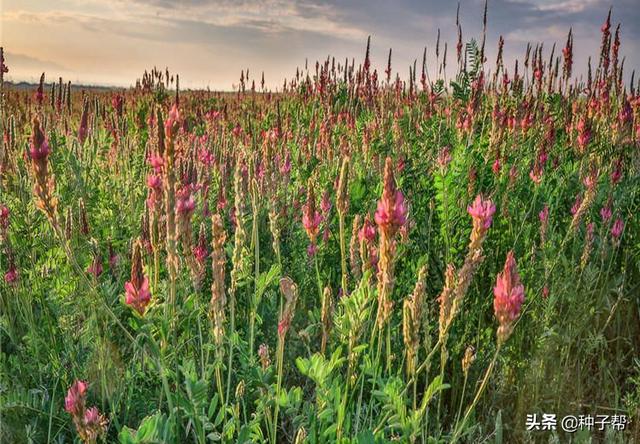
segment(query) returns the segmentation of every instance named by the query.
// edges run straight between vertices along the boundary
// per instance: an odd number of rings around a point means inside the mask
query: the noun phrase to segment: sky
[[[154,66],[180,74],[181,87],[230,90],[238,85],[241,70],[249,70],[250,77],[258,83],[262,71],[268,88],[277,88],[308,60],[310,68],[330,55],[341,61],[355,57],[357,65],[364,58],[367,36],[371,35],[371,53],[373,66],[384,72],[389,48],[393,48],[392,69],[407,78],[409,66],[416,59],[421,63],[423,49],[427,46],[427,62],[432,78],[435,73],[435,44],[438,28],[449,47],[449,64],[454,61],[457,36],[455,21],[457,2],[442,0],[294,0],[17,0],[0,0],[0,43],[4,48],[9,80],[37,82],[41,73],[46,72],[48,82],[60,77],[73,83],[129,86]],[[493,66],[498,37],[505,37],[505,56],[510,68],[515,57],[523,58],[527,42],[544,43],[547,56],[554,42],[562,49],[569,27],[574,29],[575,75],[585,74],[588,54],[597,60],[600,42],[600,28],[611,6],[613,27],[621,21],[622,52],[627,73],[640,67],[640,0],[489,0],[487,42],[489,66]],[[481,35],[484,0],[460,0],[460,17],[464,41]]]

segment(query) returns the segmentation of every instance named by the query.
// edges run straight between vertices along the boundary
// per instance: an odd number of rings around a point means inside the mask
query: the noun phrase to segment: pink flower
[[[100,420],[100,415],[98,410],[95,406],[85,410],[84,417],[84,421],[86,426],[89,427],[95,426],[99,424]]]
[[[582,203],[583,198],[581,194],[578,194],[570,211],[571,211],[571,215],[573,216],[576,214],[580,207]]]
[[[548,220],[549,210],[548,206],[546,203],[544,207],[539,213],[539,218],[541,223],[546,224]]]
[[[309,211],[304,211],[302,221],[305,229],[307,233],[310,238],[315,239],[317,236],[319,230],[319,226],[322,220],[320,213],[316,211],[311,212]],[[304,206],[306,209],[307,205]]]
[[[545,285],[542,290],[542,295],[543,299],[547,299],[549,295],[549,290],[548,286]]]
[[[366,241],[364,242],[370,243],[375,240],[376,233],[375,226],[371,222],[369,215],[368,214],[365,218],[363,225],[358,232],[358,238],[360,242]]]
[[[176,138],[180,125],[180,114],[176,103],[174,103],[164,124],[165,135],[167,139],[172,140]]]
[[[501,163],[499,157],[498,159],[497,157],[492,166],[492,170],[496,175],[500,172],[501,168]]]
[[[45,160],[49,156],[50,152],[50,148],[46,140],[43,135],[43,139],[36,141],[32,141],[29,150],[29,154],[32,160]]]
[[[150,165],[151,165],[155,172],[157,174],[161,172],[163,167],[164,167],[164,160],[161,156],[157,154],[151,153],[148,157],[148,161]]]
[[[581,151],[584,151],[589,143],[592,137],[592,133],[590,128],[584,117],[579,120],[577,125],[578,133],[577,141],[579,147]]]
[[[613,224],[612,228],[611,229],[611,233],[613,237],[615,240],[619,239],[622,234],[624,227],[624,222],[621,218],[617,218]]]
[[[533,182],[537,185],[541,184],[542,179],[543,169],[537,162],[532,169],[529,174],[529,176]]]
[[[332,208],[332,205],[329,192],[330,191],[326,190],[325,191],[322,198],[320,207],[322,212],[325,216],[326,217]]]
[[[81,118],[80,125],[78,131],[78,139],[81,145],[84,144],[88,134],[88,113],[89,111],[88,106],[88,102],[85,101]]]
[[[147,186],[155,190],[160,190],[162,186],[162,179],[159,175],[149,174],[147,177]]]
[[[438,166],[442,169],[444,169],[448,166],[452,159],[450,152],[450,148],[448,147],[443,147],[440,151],[437,158],[437,162]]]
[[[587,189],[592,189],[597,184],[598,176],[597,171],[594,171],[589,174],[583,179],[583,183]]]
[[[7,271],[4,276],[5,282],[10,285],[11,285],[16,283],[18,278],[18,272],[14,264],[10,264],[8,271]]]
[[[405,201],[403,194],[400,190],[396,190],[392,199],[382,199],[378,201],[378,205],[374,217],[376,224],[383,227],[390,227],[392,232],[396,231],[406,223],[408,210]]]
[[[618,183],[622,177],[622,172],[619,170],[621,169],[616,168],[613,172],[612,170],[611,176],[610,176],[612,184],[614,184],[614,185]]]
[[[114,94],[112,97],[112,106],[116,112],[117,116],[121,117],[123,113],[124,100],[124,96],[120,94]]]
[[[288,317],[284,317],[279,321],[278,326],[278,334],[282,339],[285,336],[290,326],[290,320]]]
[[[500,343],[504,342],[511,333],[513,327],[513,323],[519,316],[524,299],[524,286],[521,284],[513,251],[509,251],[504,267],[502,272],[498,274],[494,291],[494,310],[496,318],[500,325],[498,332],[498,339]]]
[[[87,273],[94,275],[96,279],[97,278],[101,275],[103,271],[103,267],[102,262],[100,257],[94,255],[94,259],[87,269]]]
[[[193,249],[193,254],[196,260],[200,263],[204,263],[209,256],[209,252],[207,246],[206,234],[202,229],[199,234],[198,239],[197,245]]]
[[[130,305],[141,315],[143,315],[147,306],[151,299],[151,294],[149,288],[149,283],[148,279],[145,275],[141,285],[138,289],[129,281],[125,283],[126,298],[125,300],[126,304]]]
[[[291,162],[290,155],[288,152],[283,163],[281,164],[280,165],[279,169],[281,174],[285,176],[286,176],[290,173],[291,169]]]
[[[204,148],[200,151],[199,158],[199,160],[206,166],[211,166],[215,161],[215,157],[212,151]]]
[[[374,219],[380,230],[385,232],[390,238],[406,223],[408,210],[404,197],[401,191],[396,189],[396,186],[393,171],[393,163],[390,157],[387,157],[385,165],[384,175],[383,190],[381,198],[378,202],[376,211],[374,215]]]
[[[310,258],[314,257],[317,252],[317,247],[315,243],[309,243],[309,244],[307,247],[307,254],[309,258]]]
[[[600,213],[601,217],[604,222],[608,221],[611,217],[612,215],[612,211],[609,205],[605,205],[607,206],[602,207],[600,211]]]
[[[482,195],[478,195],[472,204],[468,206],[467,211],[472,217],[474,221],[474,226],[476,222],[481,228],[487,229],[491,226],[492,222],[492,217],[495,212],[496,208],[491,200],[483,200]]]
[[[195,209],[195,201],[191,193],[191,187],[188,185],[182,187],[176,194],[176,209],[178,213],[182,215],[187,216],[191,215]]]
[[[78,415],[84,410],[85,406],[85,399],[87,387],[87,383],[83,381],[76,380],[69,389],[65,398],[65,410],[69,413],[73,415]]]
[[[10,212],[9,208],[5,205],[0,205],[0,229],[6,230],[8,228],[9,224],[9,220]]]
[[[201,245],[196,245],[198,246],[194,247],[193,252],[194,256],[198,262],[203,263],[206,259],[208,257],[208,253],[207,248]]]

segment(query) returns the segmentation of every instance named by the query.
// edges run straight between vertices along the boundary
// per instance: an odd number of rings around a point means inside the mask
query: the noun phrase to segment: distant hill
[[[18,90],[33,90],[39,87],[37,83],[24,82],[24,81],[15,83],[10,81],[5,81],[4,84],[5,88],[9,89]],[[72,82],[72,87],[77,90],[79,89],[84,90],[103,91],[122,90],[127,88],[117,87],[113,87],[97,85],[93,85],[73,84]],[[46,87],[50,87],[51,82],[45,83]]]

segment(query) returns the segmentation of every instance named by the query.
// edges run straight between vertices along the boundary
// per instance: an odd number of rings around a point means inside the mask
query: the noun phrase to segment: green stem
[[[274,416],[273,420],[272,441],[273,444],[277,443],[278,416],[279,410],[279,397],[281,388],[283,373],[283,366],[284,344],[284,337],[279,337],[277,355],[277,379],[275,397]]]
[[[464,427],[474,409],[482,395],[487,385],[490,376],[495,366],[501,347],[500,343],[497,347],[496,351],[490,364],[485,372],[483,379],[479,388],[470,406],[468,407],[461,423],[456,425],[450,444],[454,444],[458,439],[461,433],[464,429]]]
[[[347,286],[347,271],[346,248],[345,238],[344,221],[344,216],[341,211],[338,212],[339,220],[339,234],[340,240],[341,260],[342,282],[342,294],[346,295],[348,291]]]

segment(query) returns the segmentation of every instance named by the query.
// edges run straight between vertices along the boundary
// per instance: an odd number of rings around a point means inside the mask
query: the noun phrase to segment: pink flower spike
[[[131,281],[125,282],[125,289],[126,295],[125,302],[137,311],[142,316],[144,313],[147,306],[151,299],[151,294],[149,288],[149,283],[148,279],[145,275],[140,288],[136,288]]]
[[[513,251],[509,251],[503,270],[497,277],[494,289],[494,310],[496,318],[500,325],[498,329],[498,339],[499,343],[503,343],[509,336],[513,328],[513,323],[519,316],[524,299],[524,286],[521,284]]]
[[[482,199],[482,195],[478,195],[472,204],[468,206],[467,211],[472,217],[479,225],[485,229],[487,229],[491,226],[493,214],[495,213],[496,207],[490,199],[486,200]]]
[[[4,279],[7,284],[12,285],[16,283],[18,278],[18,272],[15,266],[16,265],[11,264],[7,272],[6,272],[4,276]]]
[[[90,427],[91,426],[99,424],[100,416],[98,409],[95,406],[85,410],[84,419],[86,425]]]
[[[620,238],[624,229],[624,222],[621,218],[617,218],[613,224],[613,225],[611,229],[611,233],[614,239],[617,240]]]
[[[87,383],[83,381],[76,380],[69,389],[65,398],[65,410],[72,415],[76,415],[80,413],[84,410],[84,405],[87,387]]]
[[[539,216],[540,222],[542,223],[546,223],[548,220],[549,213],[549,209],[547,204],[545,204],[544,209],[540,211]]]

